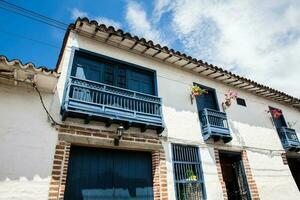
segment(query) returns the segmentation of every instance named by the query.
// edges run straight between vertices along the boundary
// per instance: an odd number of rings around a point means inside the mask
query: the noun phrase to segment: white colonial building
[[[124,199],[147,200],[241,199],[288,200],[300,199],[300,156],[298,152],[300,148],[300,100],[181,53],[146,40],[84,18],[79,18],[66,32],[56,69],[52,71],[44,68],[37,68],[32,64],[23,64],[18,60],[8,60],[5,56],[0,57],[0,195],[0,199],[85,199],[120,200]]]

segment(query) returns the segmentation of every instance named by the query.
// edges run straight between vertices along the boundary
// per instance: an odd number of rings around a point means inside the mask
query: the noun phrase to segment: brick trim
[[[252,199],[253,200],[260,200],[260,199],[256,183],[253,177],[247,154],[247,153],[244,149],[241,153],[242,159],[244,166],[245,172],[247,179],[248,184]],[[218,176],[221,184],[224,200],[226,200],[228,199],[225,182],[224,181],[223,179],[221,167],[219,153],[219,149],[215,148],[214,151],[215,156],[215,160],[217,168]]]
[[[153,152],[152,153],[152,160],[153,180],[153,184],[154,200],[166,200],[168,199],[167,186],[167,173],[166,162],[165,153],[162,151],[155,151]]]
[[[149,145],[157,148],[155,149],[150,150],[152,157],[153,190],[154,200],[168,200],[167,185],[167,173],[166,160],[165,153],[162,147],[161,142],[157,134],[137,133],[125,133],[122,138],[121,142],[122,141],[130,142],[134,150],[139,150],[139,148],[133,147],[138,144]],[[70,149],[72,142],[59,139],[56,146],[55,151],[53,163],[51,179],[48,200],[64,200],[64,195],[65,189],[67,176],[68,164],[70,153]],[[67,126],[63,127],[57,128],[59,134],[70,135],[75,138],[83,137],[87,137],[90,142],[94,139],[100,139],[104,141],[110,141],[111,148],[113,145],[113,141],[115,136],[115,132],[105,129],[95,129],[71,126]],[[83,141],[82,145],[89,146]],[[80,145],[80,142],[77,142],[73,144]],[[160,145],[160,149],[156,147]],[[92,146],[98,146],[97,144]]]
[[[49,200],[54,200],[63,199],[63,196],[65,188],[67,172],[70,150],[70,143],[60,140],[59,140],[56,145],[54,157],[52,171],[50,185],[48,197]]]
[[[252,200],[260,200],[260,199],[256,183],[253,177],[251,169],[248,158],[246,149],[245,151],[244,149],[242,152],[242,158],[244,166],[247,179],[249,187],[251,194]]]
[[[224,199],[224,200],[228,200],[227,191],[226,192],[226,187],[225,183],[223,179],[221,167],[219,154],[219,150],[215,148],[214,151],[215,159],[217,170],[218,175],[220,183],[221,183],[222,191]]]

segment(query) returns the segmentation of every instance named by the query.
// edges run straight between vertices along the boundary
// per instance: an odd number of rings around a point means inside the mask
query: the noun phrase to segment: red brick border
[[[225,183],[223,179],[221,167],[219,155],[219,150],[215,148],[214,150],[215,160],[216,163],[218,176],[221,184],[224,200],[227,200],[228,198],[227,194],[226,187]]]
[[[54,200],[63,199],[64,192],[65,188],[67,172],[68,163],[69,159],[70,147],[70,143],[63,141],[59,140],[56,146],[55,151],[53,164],[51,177],[48,200]]]
[[[247,153],[244,149],[241,153],[247,179],[252,199],[253,200],[260,200],[260,199],[256,183],[253,177],[251,169],[247,155]],[[226,200],[228,199],[225,182],[224,181],[223,179],[221,167],[219,155],[219,149],[216,149],[215,147],[214,152],[215,156],[215,160],[217,168],[218,175],[221,185],[224,198],[224,200]]]
[[[56,146],[54,158],[48,200],[63,200],[64,196],[67,174],[68,164],[70,152],[71,143],[67,142],[68,141],[59,140]],[[163,149],[159,150],[152,150],[152,162],[153,184],[153,188],[154,200],[168,200],[167,185],[167,177],[166,158]],[[87,137],[91,139],[94,138],[106,140],[113,141],[115,136],[113,131],[106,130],[102,130],[86,128],[70,126],[64,126],[66,127],[56,129],[61,133],[69,135],[78,136],[82,136]],[[143,143],[147,144],[157,144],[162,145],[157,134],[150,135],[152,134],[136,133],[125,133],[121,139],[128,142],[132,142],[132,144],[139,144]]]
[[[166,162],[165,153],[162,151],[153,151],[152,154],[153,180],[153,184],[154,200],[166,200],[168,199],[167,186],[167,173]]]
[[[253,177],[251,169],[248,158],[246,150],[243,150],[242,153],[242,158],[246,174],[247,179],[249,186],[249,187],[251,194],[252,200],[260,200],[260,199],[256,183]]]

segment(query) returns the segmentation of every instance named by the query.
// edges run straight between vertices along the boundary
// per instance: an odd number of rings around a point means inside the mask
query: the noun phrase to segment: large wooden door
[[[138,200],[149,200],[153,199],[152,173],[151,154],[146,152],[125,151],[73,146],[71,146],[70,156],[66,186],[65,197],[66,200],[123,200],[127,199]]]

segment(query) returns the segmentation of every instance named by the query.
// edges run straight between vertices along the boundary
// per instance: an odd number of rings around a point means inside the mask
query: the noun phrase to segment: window
[[[155,95],[154,80],[155,82],[154,72],[150,70],[140,68],[140,67],[114,60],[113,59],[103,58],[99,56],[94,56],[84,52],[80,51],[76,51],[74,59],[72,68],[71,75],[81,79],[93,81],[110,85],[131,90],[152,95]]]
[[[245,106],[246,108],[246,104],[245,99],[239,98],[236,99],[238,105]]]
[[[269,109],[271,113],[273,120],[274,124],[276,128],[287,127],[287,124],[283,115],[282,111],[279,109],[271,107],[269,107]]]
[[[212,109],[218,111],[219,111],[218,101],[217,98],[216,94],[215,89],[211,88],[201,85],[194,83],[194,85],[198,85],[201,88],[206,90],[208,92],[206,93],[196,97],[197,107],[199,112],[206,108],[208,109]]]
[[[173,144],[172,147],[173,159],[174,173],[174,177],[176,193],[176,200],[186,200],[193,199],[197,200],[204,199],[204,185],[201,166],[200,158],[199,153],[199,148],[192,146],[188,146]]]

